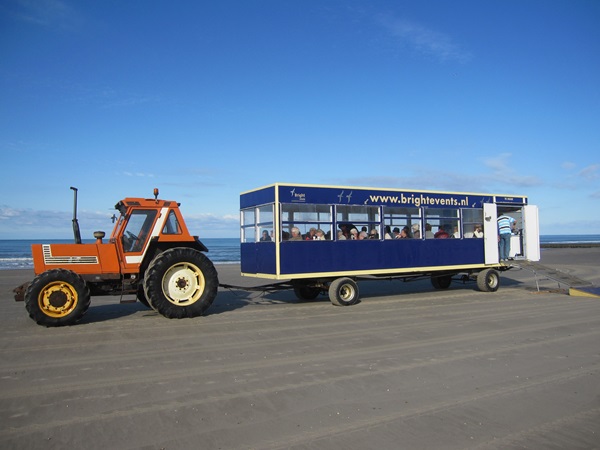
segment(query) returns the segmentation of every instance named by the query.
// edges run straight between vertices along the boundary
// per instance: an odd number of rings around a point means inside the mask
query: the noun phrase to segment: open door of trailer
[[[497,208],[496,204],[488,203],[484,203],[483,208],[484,221],[483,226],[484,230],[484,248],[485,256],[484,260],[486,264],[497,264],[499,261],[498,236],[497,221]]]
[[[523,239],[524,255],[525,259],[532,261],[539,261],[541,256],[540,254],[539,233],[539,218],[538,207],[534,205],[527,205],[523,207]]]

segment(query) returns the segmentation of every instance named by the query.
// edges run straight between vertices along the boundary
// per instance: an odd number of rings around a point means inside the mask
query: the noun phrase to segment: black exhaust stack
[[[76,244],[80,244],[82,243],[81,239],[80,230],[77,218],[77,193],[78,189],[74,187],[70,187],[74,192],[74,204],[73,217],[72,222],[75,242]]]

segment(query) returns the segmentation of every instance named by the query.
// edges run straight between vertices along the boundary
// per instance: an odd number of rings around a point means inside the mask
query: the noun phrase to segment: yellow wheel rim
[[[165,274],[162,281],[162,286],[163,292],[168,300],[172,303],[178,306],[186,306],[195,303],[202,295],[204,291],[206,282],[202,270],[194,264],[190,263],[178,263],[170,268]]]
[[[41,310],[47,315],[51,317],[58,318],[66,316],[72,312],[76,307],[78,303],[78,295],[74,287],[70,284],[63,281],[55,281],[45,286],[38,296],[38,303]]]

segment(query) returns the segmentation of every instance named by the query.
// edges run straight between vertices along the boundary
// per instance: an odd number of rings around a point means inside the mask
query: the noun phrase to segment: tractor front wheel
[[[144,289],[145,295],[153,309],[168,318],[189,318],[203,315],[210,306],[217,294],[218,286],[218,276],[213,264],[206,256],[199,251],[191,248],[180,247],[167,250],[154,258],[147,269],[144,279]]]
[[[38,324],[49,327],[54,326],[72,325],[79,321],[87,311],[91,301],[89,288],[83,279],[74,272],[63,269],[54,269],[42,273],[35,278],[25,292],[25,305],[30,317]]]

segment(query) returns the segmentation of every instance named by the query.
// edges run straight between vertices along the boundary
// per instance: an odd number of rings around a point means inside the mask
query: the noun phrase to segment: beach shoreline
[[[12,300],[12,288],[33,278],[33,269],[0,270],[0,445],[4,448],[84,448],[88,449],[123,448],[318,448],[328,450],[343,448],[404,448],[543,448],[551,444],[557,448],[596,448],[599,441],[598,380],[600,323],[600,299],[571,297],[552,280],[538,279],[532,272],[515,268],[501,274],[501,288],[495,293],[479,292],[474,284],[454,283],[446,290],[435,290],[427,279],[408,283],[398,280],[360,281],[362,302],[350,307],[335,307],[324,297],[311,301],[298,301],[291,290],[270,293],[221,288],[206,317],[170,321],[137,302],[119,304],[119,297],[92,297],[91,307],[78,325],[49,329],[35,324],[28,316],[23,303]],[[599,285],[600,248],[543,248],[541,263]],[[220,283],[249,286],[266,284],[267,280],[239,276],[239,264],[217,266]]]
[[[580,243],[575,242],[571,243],[546,243],[540,244],[540,248],[596,248],[600,247],[600,243]]]

